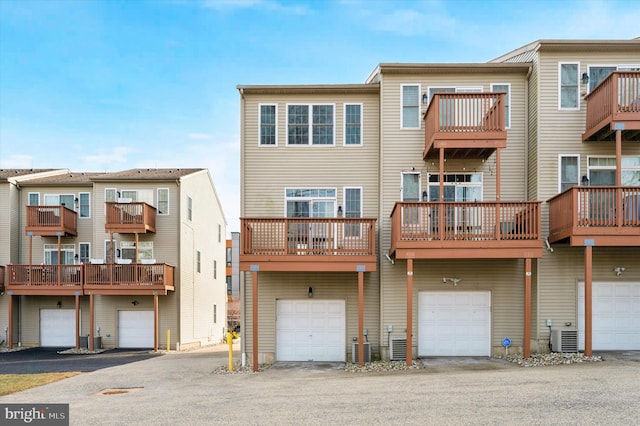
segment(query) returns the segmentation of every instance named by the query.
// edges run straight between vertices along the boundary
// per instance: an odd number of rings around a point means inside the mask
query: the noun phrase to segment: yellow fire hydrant
[[[233,371],[233,339],[237,339],[238,338],[238,334],[234,331],[227,331],[226,338],[227,343],[229,347],[229,363],[228,367],[229,371]]]

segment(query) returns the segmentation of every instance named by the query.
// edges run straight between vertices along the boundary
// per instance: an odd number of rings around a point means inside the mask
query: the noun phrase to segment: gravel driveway
[[[214,348],[185,353],[171,353],[141,361],[84,374],[51,384],[0,398],[0,403],[70,403],[70,424],[183,425],[221,424],[246,425],[335,425],[356,424],[485,425],[489,424],[530,425],[548,424],[561,425],[603,424],[612,425],[636,424],[640,418],[640,354],[607,358],[603,362],[526,368],[500,360],[476,360],[472,362],[457,362],[430,360],[426,368],[392,372],[349,373],[336,364],[305,365],[281,364],[258,373],[214,374],[228,359],[226,353]]]

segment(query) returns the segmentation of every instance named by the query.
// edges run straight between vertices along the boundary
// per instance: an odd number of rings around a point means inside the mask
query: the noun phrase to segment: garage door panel
[[[342,361],[346,360],[345,339],[345,301],[298,300],[294,301],[278,300],[276,308],[277,333],[276,338],[276,357],[278,361]]]
[[[40,345],[44,347],[66,347],[75,346],[76,342],[75,329],[75,309],[42,309],[40,312]]]
[[[154,348],[154,311],[118,311],[118,348]]]
[[[640,350],[640,283],[596,282],[592,284],[592,350]],[[580,282],[578,289],[578,315],[579,349],[584,350],[584,283]]]
[[[420,292],[418,300],[419,305],[418,356],[490,356],[491,343],[490,339],[491,329],[491,301],[490,292]]]

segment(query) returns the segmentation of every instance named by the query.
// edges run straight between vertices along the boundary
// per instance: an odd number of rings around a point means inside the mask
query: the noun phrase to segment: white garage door
[[[76,329],[75,324],[75,309],[40,309],[40,345],[44,347],[75,347],[76,341],[75,333]]]
[[[345,339],[345,302],[338,300],[278,300],[277,305],[276,334],[276,357],[278,361],[329,361],[344,362],[346,358]]]
[[[489,356],[491,349],[491,292],[420,292],[418,307],[418,356]]]
[[[640,283],[620,282],[597,282],[592,284],[592,350],[640,350]],[[584,351],[584,282],[580,282],[578,290],[578,315],[579,349]]]
[[[153,311],[144,311],[137,310],[133,311],[118,311],[118,348],[154,348],[154,315]]]

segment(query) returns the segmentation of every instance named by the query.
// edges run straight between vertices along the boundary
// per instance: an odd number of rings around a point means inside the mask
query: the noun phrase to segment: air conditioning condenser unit
[[[352,342],[352,363],[359,363],[359,351],[360,345],[356,342]],[[364,362],[367,363],[371,362],[371,346],[370,342],[364,342],[364,348],[363,352],[364,358]]]
[[[578,333],[576,329],[563,328],[551,329],[551,351],[556,352],[578,352]]]
[[[397,360],[406,360],[407,341],[405,336],[404,338],[392,338],[390,344],[390,358],[392,361]]]

